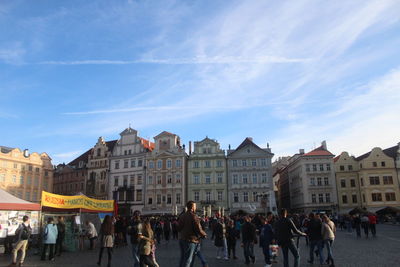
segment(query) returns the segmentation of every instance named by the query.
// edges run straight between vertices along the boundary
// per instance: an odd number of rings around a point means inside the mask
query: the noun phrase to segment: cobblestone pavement
[[[382,225],[377,225],[377,238],[356,238],[355,233],[350,234],[344,231],[338,231],[333,250],[336,266],[340,267],[361,266],[359,267],[376,266],[400,266],[400,226]],[[33,251],[29,251],[24,266],[37,267],[56,267],[60,266],[89,267],[95,267],[99,250],[95,251],[67,252],[53,262],[41,262],[38,255],[33,255]],[[162,267],[169,267],[178,266],[179,258],[179,249],[177,240],[173,240],[167,245],[164,243],[158,246],[156,254],[158,263]],[[244,266],[243,253],[239,243],[237,246],[237,255],[239,259],[226,261],[215,259],[215,249],[211,240],[205,240],[203,246],[202,251],[207,259],[209,266],[219,266],[223,267]],[[112,266],[123,267],[133,266],[133,263],[129,246],[114,249]],[[308,247],[306,247],[304,238],[300,242],[301,266],[312,266],[307,263]],[[250,267],[264,266],[263,256],[260,248],[256,247],[256,264],[250,264]],[[9,256],[0,256],[0,266],[7,266],[10,262]],[[272,266],[283,266],[281,253],[278,262]],[[196,259],[195,267],[201,267],[200,261]],[[106,266],[106,258],[104,258],[102,266]],[[294,261],[290,257],[290,267]]]

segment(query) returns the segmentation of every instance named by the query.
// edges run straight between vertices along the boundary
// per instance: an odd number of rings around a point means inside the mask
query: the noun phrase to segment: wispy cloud
[[[24,48],[22,47],[21,43],[17,42],[17,43],[6,45],[4,47],[0,47],[0,62],[2,62],[8,64],[16,65],[23,64],[23,57],[26,52]]]

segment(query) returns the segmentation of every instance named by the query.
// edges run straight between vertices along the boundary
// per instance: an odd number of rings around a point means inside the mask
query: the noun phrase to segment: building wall
[[[272,178],[271,159],[273,155],[269,149],[262,149],[249,142],[249,144],[235,150],[228,151],[227,161],[228,165],[228,178],[229,206],[231,212],[242,210],[252,213],[259,212],[276,211],[276,204]],[[257,181],[253,181],[253,177],[257,177]]]
[[[188,164],[188,200],[196,201],[198,209],[204,210],[205,207],[211,206],[214,212],[221,208],[228,209],[227,181],[226,176],[227,174],[225,152],[221,150],[218,143],[214,140],[207,138],[199,142],[194,142],[194,151],[189,155]]]
[[[362,202],[362,206],[367,208],[367,209],[391,206],[398,207],[400,204],[399,183],[397,177],[397,172],[394,159],[384,154],[380,148],[373,148],[369,156],[359,161],[359,165],[360,169],[359,174]],[[392,195],[395,200],[387,199],[387,194]],[[373,194],[380,197],[374,199]]]
[[[35,202],[40,202],[42,189],[51,193],[53,190],[53,167],[51,163],[51,158],[45,153],[39,154],[35,152],[30,154],[21,150],[17,148],[10,149],[1,147],[0,158],[0,188],[24,200]]]
[[[75,166],[70,166],[65,164],[61,164],[57,166],[54,175],[53,192],[57,194],[66,195],[77,195],[85,192],[85,186],[86,182],[87,172],[86,168],[75,168]]]
[[[144,192],[145,166],[146,154],[147,150],[142,143],[142,139],[138,135],[137,131],[129,128],[120,134],[121,136],[117,143],[115,144],[112,155],[110,158],[110,173],[108,198],[116,200],[119,206],[120,214],[129,215],[133,213],[133,211],[138,210],[142,211],[144,203]]]
[[[347,213],[354,208],[362,206],[361,200],[359,178],[359,165],[355,158],[350,156],[347,152],[343,152],[339,157],[335,163],[335,172],[339,213]]]
[[[144,213],[163,213],[170,214],[176,211],[179,213],[183,210],[187,200],[186,193],[186,186],[187,156],[184,149],[180,144],[180,138],[176,135],[164,132],[155,137],[155,149],[147,155],[146,162],[147,169],[146,173],[145,190],[146,191],[144,209],[143,208]]]

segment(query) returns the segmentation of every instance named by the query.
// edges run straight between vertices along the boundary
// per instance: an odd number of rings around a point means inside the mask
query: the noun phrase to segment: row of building
[[[46,153],[38,154],[16,148],[1,147],[0,160],[0,188],[28,201],[39,202],[42,190],[65,195],[83,194],[98,199],[114,199],[118,204],[120,214],[129,215],[136,209],[148,214],[181,212],[187,200],[196,200],[200,209],[216,211],[223,209],[227,214],[239,211],[256,212],[276,211],[277,208],[287,208],[296,212],[322,211],[336,213],[346,213],[353,208],[366,208],[373,211],[386,207],[400,207],[399,181],[400,177],[400,144],[384,150],[377,148],[359,157],[350,156],[346,151],[335,157],[327,148],[326,142],[322,142],[321,146],[309,152],[300,149],[298,153],[290,157],[282,157],[272,163],[273,154],[267,143],[266,149],[258,146],[248,137],[235,149],[222,150],[218,141],[207,137],[201,141],[189,142],[188,147],[182,144],[179,136],[165,131],[154,137],[154,143],[139,136],[137,131],[129,127],[122,132],[118,140],[105,141],[101,136],[93,147],[69,163],[52,166],[51,159]]]

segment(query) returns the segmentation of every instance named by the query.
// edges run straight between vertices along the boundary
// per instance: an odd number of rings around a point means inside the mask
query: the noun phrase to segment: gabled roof
[[[113,151],[113,149],[118,140],[114,140],[110,141],[107,141],[106,144],[108,148],[109,151]]]
[[[340,156],[339,154],[338,156],[337,156],[333,159],[335,163],[336,162],[339,160]]]
[[[162,135],[165,135],[176,136],[176,134],[171,133],[167,131],[164,131],[162,132],[153,138],[156,138]]]
[[[302,155],[303,156],[334,156],[334,155],[322,146],[319,147],[307,153]]]
[[[91,151],[91,149],[88,150],[84,153],[82,154],[78,157],[69,163],[67,164],[70,166],[79,166],[79,162],[83,161],[83,162],[87,163],[88,161],[88,157]]]
[[[399,148],[399,145],[397,145],[383,150],[384,154],[396,160],[397,156],[397,152]],[[371,151],[369,151],[369,152],[362,155],[356,158],[357,162],[358,161],[362,160],[370,156]]]
[[[260,148],[259,146],[254,143],[251,137],[246,137],[242,143],[234,150],[229,151],[228,154],[229,155],[230,155],[243,148],[249,145],[253,146],[265,152],[266,153],[268,153],[272,155],[274,154],[272,153],[267,149]]]
[[[137,131],[136,130],[131,128],[132,127],[130,127],[126,128],[122,133],[121,131],[120,135],[124,135],[132,133],[137,133]]]

